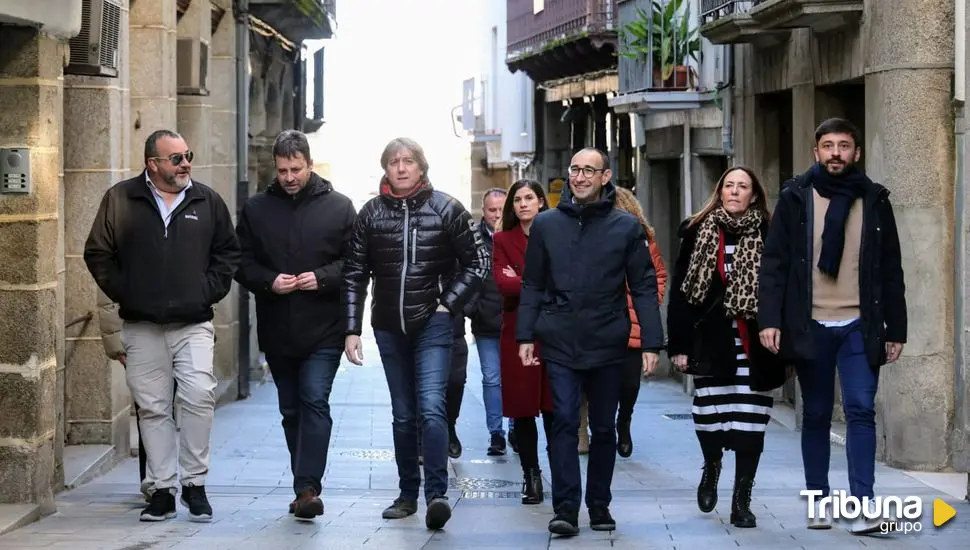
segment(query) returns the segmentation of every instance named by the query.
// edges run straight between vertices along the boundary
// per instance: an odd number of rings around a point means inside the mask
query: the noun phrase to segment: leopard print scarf
[[[713,277],[717,276],[717,263],[720,228],[739,237],[732,260],[732,270],[728,275],[723,304],[729,318],[740,317],[751,319],[757,316],[758,275],[764,246],[760,231],[764,216],[758,209],[749,209],[739,218],[733,217],[720,207],[712,211],[701,223],[695,244],[681,289],[690,303],[699,306],[707,297]]]

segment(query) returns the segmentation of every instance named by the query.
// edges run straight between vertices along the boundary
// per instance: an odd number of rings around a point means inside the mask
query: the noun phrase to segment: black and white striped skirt
[[[763,447],[763,440],[773,404],[772,392],[756,392],[749,387],[749,364],[748,359],[742,345],[736,321],[733,325],[736,333],[735,337],[737,366],[734,378],[699,376],[694,377],[695,390],[692,409],[693,420],[699,437],[716,437],[721,440],[724,448],[737,451],[761,451]]]

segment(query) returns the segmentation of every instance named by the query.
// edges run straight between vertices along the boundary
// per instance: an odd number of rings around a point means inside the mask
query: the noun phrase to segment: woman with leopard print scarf
[[[675,368],[694,377],[693,415],[695,429],[704,457],[704,467],[697,493],[697,505],[705,513],[713,510],[717,502],[717,489],[723,450],[735,450],[736,466],[732,504],[731,523],[737,527],[756,527],[756,518],[750,508],[752,490],[773,402],[770,391],[784,384],[785,372],[775,356],[762,347],[757,336],[758,277],[769,217],[765,190],[752,170],[742,167],[733,167],[724,172],[707,204],[701,211],[684,222],[680,229],[681,245],[673,276],[668,314],[668,353]]]

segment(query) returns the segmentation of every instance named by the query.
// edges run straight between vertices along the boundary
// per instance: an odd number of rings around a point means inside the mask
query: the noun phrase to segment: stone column
[[[887,463],[896,467],[930,470],[947,466],[950,458],[949,427],[954,410],[953,289],[952,273],[954,164],[954,115],[951,101],[953,52],[953,3],[943,0],[929,0],[917,3],[867,0],[865,4],[867,27],[862,30],[867,40],[865,67],[866,122],[864,155],[868,155],[868,175],[889,188],[900,235],[908,309],[908,342],[899,363],[886,368],[880,379],[877,419],[878,438]]]
[[[97,305],[98,289],[84,262],[83,249],[101,198],[105,191],[115,183],[126,178],[129,171],[129,144],[123,130],[129,106],[125,96],[128,86],[129,68],[127,63],[121,62],[117,79],[72,75],[65,75],[64,108],[69,115],[64,120],[64,195],[66,291],[65,296],[65,316],[69,321],[92,313],[92,320],[69,327],[66,336],[66,373],[65,404],[67,419],[67,444],[108,444],[124,455],[129,452],[130,408],[122,364],[107,359],[101,340]],[[123,3],[120,26],[121,60],[127,60],[128,20],[127,2]]]
[[[63,364],[63,285],[59,280],[62,263],[62,173],[63,67],[67,53],[65,43],[43,35],[33,28],[7,26],[2,29],[5,60],[0,66],[0,147],[28,148],[32,186],[29,194],[0,194],[0,249],[4,250],[0,270],[0,503],[37,503],[46,514],[54,511],[53,490],[63,485],[63,472],[60,468],[62,434],[58,433],[58,416],[63,414],[63,386],[58,384],[58,366]]]
[[[236,81],[235,50],[236,30],[230,0],[219,0],[219,4],[227,11],[217,27],[211,29],[212,40],[209,79],[210,96],[209,124],[201,130],[208,140],[208,159],[210,178],[207,182],[225,199],[235,222],[237,197],[236,116]],[[214,323],[217,339],[215,350],[215,373],[220,382],[219,389],[219,399],[235,399],[237,395],[238,369],[249,367],[238,364],[238,330],[239,326],[238,299],[239,286],[234,282],[230,294],[216,306]],[[251,351],[258,354],[258,348],[254,345]],[[208,15],[208,4],[204,10]]]
[[[175,130],[177,126],[176,93],[177,86],[176,67],[176,42],[177,38],[176,23],[176,0],[157,0],[153,1],[136,1],[131,3],[129,32],[130,36],[130,103],[132,132],[130,133],[129,162],[133,174],[144,169],[144,141],[154,130],[165,129]]]
[[[208,185],[212,185],[211,168],[210,141],[212,125],[210,118],[211,103],[210,90],[217,90],[216,95],[224,95],[234,97],[229,90],[215,87],[213,81],[198,83],[206,89],[179,90],[177,97],[177,130],[185,139],[189,147],[195,154],[192,167],[192,177]],[[177,24],[177,43],[183,44],[195,41],[205,44],[211,44],[211,2],[195,1],[190,3],[188,8]],[[188,83],[177,83],[178,86],[184,86]],[[206,59],[206,66],[210,65]]]

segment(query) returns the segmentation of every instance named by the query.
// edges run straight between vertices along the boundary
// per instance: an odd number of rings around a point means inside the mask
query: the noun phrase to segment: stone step
[[[35,504],[0,504],[0,535],[4,534],[36,521],[40,518],[40,507]]]
[[[99,476],[115,466],[120,459],[113,445],[69,445],[64,447],[64,467],[65,489],[73,489]]]

